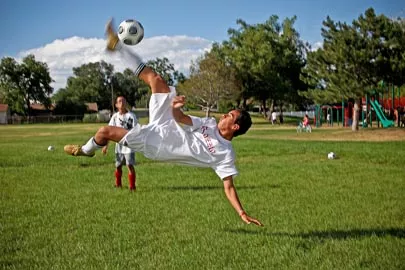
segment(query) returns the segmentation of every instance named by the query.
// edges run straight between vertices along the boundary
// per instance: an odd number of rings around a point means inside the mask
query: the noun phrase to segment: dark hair
[[[252,121],[250,115],[247,111],[241,109],[237,109],[238,112],[240,113],[238,117],[236,118],[235,123],[239,125],[239,129],[238,130],[234,132],[233,136],[236,137],[244,134],[248,131],[252,124]]]

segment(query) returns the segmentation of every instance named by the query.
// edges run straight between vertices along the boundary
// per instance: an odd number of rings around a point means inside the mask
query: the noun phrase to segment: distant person
[[[328,127],[329,126],[331,125],[331,116],[329,112],[328,111],[326,119]]]
[[[394,110],[393,115],[393,117],[394,123],[397,123],[397,126],[400,127],[400,117],[399,113],[400,107],[398,107]]]
[[[302,121],[302,125],[305,129],[309,124],[309,118],[307,114],[306,113]]]
[[[405,107],[401,108],[400,109],[400,110],[398,114],[400,119],[400,127],[405,127]]]
[[[283,122],[283,114],[281,113],[280,112],[279,119],[280,124],[283,124],[284,120]]]
[[[271,121],[273,125],[277,123],[277,113],[274,111],[272,111],[271,116]]]
[[[136,173],[134,168],[135,162],[135,151],[130,148],[117,143],[115,145],[115,187],[122,188],[122,166],[126,165],[128,169],[129,191],[136,191]],[[119,112],[113,114],[109,122],[109,126],[119,127],[123,128],[127,130],[131,130],[138,122],[136,116],[133,112],[127,110],[127,104],[126,100],[123,96],[119,96],[116,100],[115,106]],[[102,149],[102,153],[106,155],[108,147],[108,142]]]

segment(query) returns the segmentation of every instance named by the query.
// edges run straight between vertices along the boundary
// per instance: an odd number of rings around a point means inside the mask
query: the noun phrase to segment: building
[[[97,113],[98,111],[98,107],[97,103],[85,103],[86,107],[88,113]]]
[[[8,119],[10,116],[10,112],[8,104],[0,104],[0,124],[8,124]]]

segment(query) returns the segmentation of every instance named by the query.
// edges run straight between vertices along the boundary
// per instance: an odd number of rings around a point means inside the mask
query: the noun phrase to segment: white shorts
[[[173,119],[171,104],[172,99],[176,96],[176,92],[175,88],[170,86],[170,92],[168,93],[158,93],[152,94],[149,103],[149,123],[156,122],[156,124],[160,124],[170,120]]]
[[[156,156],[162,140],[161,136],[161,132],[164,131],[164,127],[174,122],[171,105],[171,101],[176,95],[176,91],[174,87],[170,87],[170,93],[155,93],[151,95],[149,106],[149,124],[142,126],[138,124],[123,137],[119,143],[145,155],[146,157],[154,159]],[[145,148],[145,144],[147,144],[148,148]]]
[[[126,154],[122,153],[115,153],[115,166],[118,167],[124,165],[135,165],[135,153],[130,153]]]

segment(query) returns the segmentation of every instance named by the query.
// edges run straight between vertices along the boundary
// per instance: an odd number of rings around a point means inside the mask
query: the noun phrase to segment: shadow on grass
[[[363,229],[341,230],[319,231],[315,231],[304,233],[294,233],[276,232],[272,233],[270,232],[252,231],[245,229],[233,229],[225,230],[228,232],[240,234],[261,235],[286,237],[299,238],[310,239],[308,238],[321,239],[329,239],[340,240],[360,238],[376,236],[374,237],[383,237],[390,236],[398,238],[403,239],[405,238],[405,229],[401,228],[388,228],[386,229]]]
[[[217,190],[221,190],[224,188],[221,186],[161,186],[156,188],[161,190],[176,191],[202,191]],[[273,189],[277,188],[281,188],[281,185],[270,185],[262,186],[264,185],[260,185],[258,186],[237,186],[237,190],[250,190],[268,188],[273,188]]]

